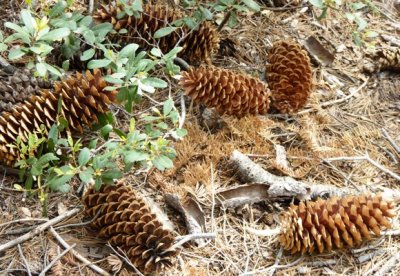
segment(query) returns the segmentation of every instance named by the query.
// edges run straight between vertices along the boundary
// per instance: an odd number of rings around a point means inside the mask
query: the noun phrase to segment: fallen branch
[[[346,188],[339,188],[334,186],[321,184],[310,184],[299,181],[287,176],[283,177],[274,175],[266,171],[259,165],[255,163],[245,155],[236,150],[232,152],[231,160],[234,166],[237,170],[242,181],[249,183],[250,182],[254,182],[261,183],[267,186],[267,192],[270,198],[296,198],[300,200],[306,200],[313,199],[320,197],[343,196],[347,194],[354,194],[358,191]]]
[[[383,134],[385,137],[396,151],[396,152],[400,154],[400,147],[388,133],[383,127],[381,130]]]
[[[397,263],[398,265],[398,261],[400,258],[400,253],[397,253],[397,254],[393,256],[388,260],[386,261],[384,266],[375,273],[374,275],[387,275],[389,271],[396,267]]]
[[[75,208],[60,215],[42,224],[36,228],[32,231],[21,236],[2,245],[0,245],[0,252],[2,252],[17,245],[30,239],[38,235],[45,230],[51,226],[56,224],[67,218],[68,218],[76,214],[80,211],[80,208]]]
[[[40,276],[45,276],[47,271],[51,269],[55,264],[58,261],[72,249],[77,245],[75,243],[67,248],[60,254],[49,263],[42,271],[39,275]]]
[[[105,275],[109,276],[110,274],[88,260],[75,250],[73,249],[70,250],[70,251],[73,256],[86,265],[93,270],[101,275]],[[51,225],[50,229],[49,229],[52,234],[64,248],[69,248],[70,246],[55,230]]]
[[[323,198],[335,196],[341,197],[350,194],[359,194],[365,191],[361,189],[359,191],[354,189],[344,188],[340,188],[332,185],[322,184],[316,184],[306,183],[287,176],[277,176],[266,171],[259,165],[255,163],[245,155],[236,150],[232,152],[231,160],[232,164],[235,168],[243,182],[248,183],[256,182],[256,183],[265,185],[267,190],[266,192],[270,199],[290,199],[295,198],[299,200],[306,200],[315,199],[319,197]],[[386,200],[391,200],[398,201],[400,198],[400,191],[384,188],[383,190],[382,197]],[[380,169],[390,174],[397,179],[400,179],[400,176],[390,171],[375,161],[366,156],[362,158],[377,166],[380,166]],[[339,160],[339,158],[330,158],[329,161]]]

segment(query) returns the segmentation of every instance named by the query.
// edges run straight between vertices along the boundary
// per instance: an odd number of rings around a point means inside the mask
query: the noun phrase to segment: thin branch
[[[383,127],[381,130],[384,136],[389,142],[397,152],[398,153],[400,154],[400,147],[395,141],[388,133]]]
[[[225,15],[224,19],[222,21],[217,28],[217,32],[221,32],[221,31],[226,23],[227,23],[230,18],[232,11],[228,11]]]
[[[182,92],[180,100],[181,106],[181,115],[179,121],[179,128],[182,128],[184,124],[186,117],[186,109],[184,95]]]
[[[42,271],[39,275],[40,276],[45,276],[47,271],[51,269],[55,264],[58,261],[72,249],[77,245],[75,243],[67,248],[60,254],[49,263]]]
[[[89,6],[88,13],[91,14],[93,13],[94,7],[94,0],[89,0]]]
[[[397,174],[393,172],[386,168],[376,161],[370,158],[368,154],[364,155],[366,156],[345,157],[336,157],[324,159],[324,161],[368,161],[368,162],[382,171],[388,174],[394,178],[400,181],[400,175]]]
[[[84,222],[71,224],[61,225],[57,227],[55,227],[53,228],[57,230],[59,229],[69,227],[79,227],[88,225],[95,221],[100,215],[101,213],[101,208],[92,219],[88,221]]]
[[[120,254],[117,250],[116,251],[112,245],[108,243],[107,246],[111,248],[115,254],[119,257],[129,266],[140,276],[144,276],[132,263],[126,255],[124,251],[120,248],[118,247],[117,249],[121,252]]]
[[[22,251],[22,249],[20,245],[20,244],[17,245],[19,253],[26,269],[26,272],[28,276],[31,276],[31,273],[28,261],[26,259]]]
[[[109,276],[110,274],[88,260],[75,250],[73,249],[70,250],[70,251],[76,258],[89,267],[93,270],[101,275],[105,275]],[[53,227],[49,227],[51,228],[49,229],[52,234],[64,248],[69,248],[70,246],[55,230]]]
[[[181,236],[176,238],[177,242],[174,245],[167,249],[167,251],[171,251],[175,250],[181,246],[185,243],[195,239],[206,239],[206,238],[210,239],[214,239],[216,238],[216,234],[214,233],[193,233],[195,234],[184,235],[186,236]]]
[[[21,236],[4,244],[0,245],[0,252],[2,252],[17,245],[30,239],[38,235],[45,230],[51,226],[56,224],[67,218],[68,218],[76,214],[80,211],[80,208],[76,208],[71,210],[70,210],[42,224],[36,228],[32,231]]]
[[[183,69],[188,70],[190,66],[184,59],[177,57],[173,59],[174,63],[176,63],[176,64],[181,66]]]
[[[367,78],[360,86],[348,95],[347,96],[343,98],[330,101],[321,103],[319,106],[322,107],[327,107],[332,105],[341,103],[346,101],[354,96],[359,92],[368,84],[369,78]],[[308,108],[310,109],[306,109],[296,113],[299,114],[299,115],[308,113],[317,110],[314,108]]]
[[[46,217],[45,219],[39,218],[21,218],[23,219],[19,219],[11,221],[10,221],[0,224],[0,228],[1,228],[8,225],[18,223],[28,222],[37,221],[48,221],[48,220]]]

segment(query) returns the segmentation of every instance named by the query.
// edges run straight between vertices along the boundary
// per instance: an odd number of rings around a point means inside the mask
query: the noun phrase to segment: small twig
[[[400,154],[400,147],[388,133],[383,127],[381,130],[384,136],[389,142],[398,153]]]
[[[26,269],[26,272],[28,276],[31,276],[31,272],[30,269],[29,264],[26,259],[22,251],[22,249],[20,245],[20,244],[17,245],[19,253]]]
[[[79,223],[70,224],[62,225],[53,228],[57,230],[62,228],[71,227],[79,227],[88,225],[95,221],[100,215],[101,213],[101,208],[92,219],[88,221]]]
[[[108,243],[107,246],[111,248],[115,254],[122,259],[127,264],[140,276],[144,276],[132,263],[126,255],[124,251],[121,248],[117,247],[117,248],[121,253],[121,254],[111,246],[112,245]]]
[[[396,229],[398,230],[389,230],[383,231],[382,230],[381,235],[392,236],[396,236],[400,235],[400,229]]]
[[[176,238],[177,242],[174,245],[167,249],[168,251],[172,251],[183,245],[185,243],[192,240],[197,239],[214,239],[216,238],[216,234],[214,233],[196,233],[187,235],[183,236],[180,236]]]
[[[76,258],[89,267],[93,270],[101,275],[105,275],[109,276],[110,274],[88,260],[79,253],[73,249],[70,250],[70,251]],[[55,230],[51,225],[49,230],[52,234],[64,248],[69,248],[70,246]]]
[[[368,161],[368,162],[382,171],[388,174],[394,178],[400,181],[400,175],[397,174],[393,172],[381,165],[381,164],[370,158],[368,154],[367,154],[364,156],[344,157],[336,157],[324,159],[324,161]]]
[[[369,80],[369,78],[367,78],[360,86],[348,95],[347,96],[340,99],[332,100],[333,101],[324,102],[319,105],[321,107],[327,107],[332,105],[341,103],[346,101],[354,96],[364,88],[367,84]],[[310,108],[296,113],[299,114],[299,115],[308,113],[317,110],[314,108]]]
[[[51,269],[55,264],[58,261],[66,254],[77,245],[75,243],[67,248],[55,258],[45,267],[39,275],[40,276],[45,276],[47,271]]]
[[[93,13],[94,7],[94,0],[89,0],[89,6],[88,13],[91,14]]]
[[[6,232],[2,235],[17,235],[24,234],[28,232],[37,227],[37,225],[33,225],[31,226],[20,228],[14,229]]]
[[[4,244],[0,245],[0,252],[2,252],[17,245],[30,239],[38,235],[45,230],[51,226],[56,224],[63,220],[72,216],[76,214],[80,211],[80,208],[75,208],[60,215],[42,224],[36,228],[32,231],[21,236]]]
[[[223,28],[226,23],[227,23],[230,18],[232,11],[229,10],[225,15],[225,16],[222,21],[217,28],[217,32],[220,32]]]
[[[173,59],[174,63],[175,63],[181,66],[183,69],[187,70],[191,67],[190,66],[184,59],[177,57]]]
[[[359,264],[361,264],[367,261],[368,261],[374,257],[378,255],[381,255],[385,253],[387,251],[383,250],[376,250],[376,251],[366,254],[362,255],[357,257],[356,260]]]
[[[246,230],[250,233],[257,236],[263,237],[270,236],[274,236],[279,234],[281,230],[280,227],[275,228],[271,229],[268,229],[260,230],[248,227],[246,227]]]
[[[23,219],[19,219],[11,221],[10,221],[0,224],[0,228],[1,228],[8,225],[18,223],[28,222],[37,221],[48,221],[47,217],[46,219],[40,218],[21,218]]]
[[[181,107],[181,114],[179,122],[179,128],[182,128],[185,122],[186,116],[186,109],[184,95],[182,92],[180,99]]]

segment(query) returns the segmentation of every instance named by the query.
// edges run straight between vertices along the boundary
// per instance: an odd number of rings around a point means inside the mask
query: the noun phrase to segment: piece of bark
[[[304,46],[312,58],[314,60],[319,64],[323,66],[331,66],[334,60],[334,55],[327,50],[314,36],[309,36],[304,43]]]
[[[217,193],[216,196],[216,204],[224,206],[226,208],[233,208],[247,204],[250,204],[260,202],[269,199],[268,189],[269,187],[267,185],[258,183],[251,183],[253,184],[242,185],[237,187],[226,189]]]

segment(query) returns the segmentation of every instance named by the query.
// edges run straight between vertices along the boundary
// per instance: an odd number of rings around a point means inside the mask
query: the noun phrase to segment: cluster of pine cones
[[[83,132],[83,125],[89,126],[98,121],[97,114],[106,112],[109,104],[116,100],[116,91],[108,91],[104,89],[107,85],[100,70],[88,71],[83,74],[75,73],[57,82],[52,83],[42,81],[31,76],[30,72],[17,70],[13,75],[0,79],[0,159],[7,164],[12,164],[19,159],[19,153],[7,145],[15,143],[17,136],[26,141],[29,134],[38,130],[42,124],[47,130],[56,122],[58,105],[62,98],[60,114],[67,119],[70,129]],[[310,61],[306,53],[296,42],[278,42],[271,49],[268,57],[265,75],[266,82],[247,75],[211,66],[191,67],[183,73],[180,82],[186,94],[195,101],[216,109],[219,113],[240,116],[268,113],[271,106],[281,112],[286,113],[296,112],[305,105],[312,89],[312,75]],[[378,236],[382,227],[391,227],[388,218],[395,216],[391,210],[394,206],[379,196],[361,195],[302,203],[297,206],[293,205],[282,215],[282,232],[279,239],[283,246],[292,252],[312,253],[316,250],[320,252],[359,244],[363,237],[369,240],[371,230]],[[100,237],[106,238],[111,244],[124,250],[132,263],[143,273],[147,274],[160,271],[163,267],[171,265],[178,252],[173,246],[175,241],[174,236],[170,230],[165,229],[146,203],[127,185],[122,181],[112,186],[102,186],[98,192],[93,186],[83,195],[83,203],[87,214],[92,217],[97,216],[92,225],[98,232]],[[201,23],[199,27],[192,31],[184,27],[158,40],[154,40],[153,36],[156,31],[183,17],[182,12],[159,5],[144,5],[143,12],[139,18],[127,15],[120,17],[121,6],[117,4],[109,4],[98,9],[93,16],[100,22],[110,22],[116,31],[123,28],[127,30],[125,34],[116,33],[109,39],[117,44],[137,43],[144,48],[149,44],[157,44],[165,54],[179,42],[183,49],[179,56],[192,63],[205,62],[210,64],[212,55],[218,51],[219,37],[215,27],[209,22]]]

